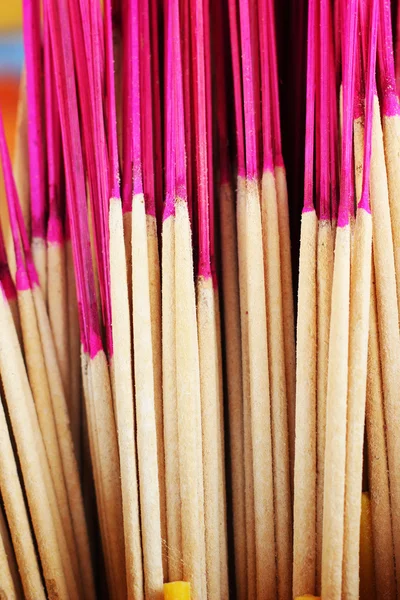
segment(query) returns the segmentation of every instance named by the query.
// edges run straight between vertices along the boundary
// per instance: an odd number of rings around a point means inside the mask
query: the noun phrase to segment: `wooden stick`
[[[146,594],[151,598],[161,598],[163,581],[161,532],[157,448],[157,436],[154,391],[154,376],[151,328],[149,265],[147,242],[146,219],[143,194],[135,194],[133,199],[132,220],[132,283],[134,355],[137,431],[137,440],[139,469],[143,551],[144,579]]]
[[[315,494],[316,450],[315,445],[316,415],[315,410],[316,394],[316,345],[317,327],[316,300],[317,218],[314,210],[302,212],[298,299],[297,344],[296,388],[296,434],[294,484],[294,548],[293,571],[293,595],[298,596],[304,593],[313,593],[315,586]]]
[[[79,569],[76,552],[76,544],[73,533],[70,509],[68,505],[68,500],[60,451],[47,373],[44,359],[42,342],[39,331],[33,297],[33,292],[30,288],[25,290],[18,290],[18,302],[20,311],[25,354],[27,363],[27,369],[38,418],[48,460],[57,500],[58,509],[62,518],[63,528],[67,539],[71,563],[76,577],[78,577]]]
[[[177,402],[177,377],[175,331],[175,233],[175,218],[172,214],[163,219],[162,232],[162,329],[163,391],[164,427],[164,444],[166,484],[167,531],[168,539],[168,576],[171,581],[179,581],[182,577],[182,551],[181,510],[179,472],[179,448]]]
[[[368,64],[365,69],[366,77],[366,91],[364,151],[362,190],[356,217],[353,251],[351,261],[350,304],[349,357],[348,390],[345,507],[343,565],[343,593],[346,598],[352,598],[359,595],[359,572],[360,566],[359,555],[363,454],[368,347],[369,317],[369,308],[371,277],[372,225],[369,197],[373,108],[378,20],[378,1],[374,0],[372,4],[368,56]]]
[[[219,525],[220,547],[221,590],[221,600],[229,598],[228,546],[227,504],[226,467],[225,440],[225,419],[224,402],[223,379],[222,337],[220,305],[219,291],[213,277],[213,287],[215,314],[214,325],[217,348],[218,391],[219,389],[218,440],[219,472]]]
[[[14,454],[2,403],[0,409],[0,424],[1,434],[0,438],[1,450],[0,488],[10,529],[13,546],[24,593],[27,598],[36,598],[44,600],[45,596],[31,532],[28,516],[20,483]]]
[[[167,533],[165,465],[164,451],[163,409],[162,386],[162,333],[161,310],[161,281],[157,226],[156,217],[150,214],[146,214],[147,245],[149,273],[149,285],[151,328],[151,335],[153,358],[154,384],[154,397],[157,437],[157,460],[159,477],[160,509],[163,561],[163,572],[167,567],[167,555],[166,550],[168,542]]]
[[[238,176],[237,205],[238,256],[241,326],[242,348],[243,403],[244,454],[245,498],[246,544],[247,589],[249,594],[256,595],[255,534],[254,491],[251,425],[250,382],[250,365],[248,331],[249,326],[248,321],[247,267],[247,250],[246,246],[247,226],[246,203],[246,183],[244,178]]]
[[[289,447],[291,480],[293,479],[294,467],[295,427],[296,369],[296,362],[294,314],[293,289],[290,233],[289,222],[289,213],[286,174],[284,166],[276,165],[274,170],[277,201],[280,248],[281,283],[284,342],[284,351],[286,382],[286,389],[288,408]]]
[[[51,507],[51,500],[47,495],[49,488],[43,471],[44,465],[37,450],[38,433],[35,422],[32,420],[33,414],[29,406],[34,406],[19,344],[10,313],[2,295],[0,303],[0,319],[2,334],[0,342],[0,367],[8,409],[16,441],[24,479],[30,483],[26,488],[30,512],[32,518],[48,592],[50,597],[69,598],[71,593],[78,597],[79,592],[75,585],[74,576],[70,573],[71,569],[64,571],[66,564],[63,559],[64,546],[56,528],[55,514]]]
[[[101,522],[103,526],[102,535],[105,545],[105,557],[109,580],[110,592],[113,598],[123,597],[126,593],[125,560],[124,556],[122,507],[119,460],[117,438],[112,403],[112,399],[109,374],[106,358],[103,350],[99,350],[95,355],[90,357],[88,364],[89,388],[89,416],[91,421],[93,446],[98,455],[96,460],[98,475],[96,483],[96,493],[100,493],[100,510],[103,515]]]
[[[325,450],[326,416],[326,403],[330,323],[332,283],[335,239],[335,228],[330,219],[319,219],[318,223],[317,240],[316,300],[317,312],[317,379],[316,383],[317,389],[317,504],[317,528],[317,589],[319,586],[321,571],[322,545],[322,528]]]
[[[265,553],[266,548],[275,548],[273,474],[270,401],[268,363],[268,351],[265,294],[260,198],[257,181],[247,180],[246,208],[247,212],[246,235],[246,253],[249,263],[247,267],[248,333],[250,382],[251,422],[253,460],[256,560],[257,578],[257,595],[264,593],[269,597],[275,595],[275,558],[272,552]]]
[[[135,599],[143,598],[143,572],[141,550],[141,544],[136,453],[136,447],[134,434],[135,428],[133,394],[130,315],[127,283],[125,250],[123,236],[123,225],[121,201],[116,198],[111,198],[109,223],[110,237],[110,262],[113,340],[113,366],[115,377],[115,406],[121,470],[122,504],[123,508],[126,570],[128,597]]]
[[[67,397],[71,430],[75,452],[79,467],[81,465],[82,425],[81,377],[80,352],[79,318],[78,311],[77,297],[71,240],[67,239],[65,243],[65,251],[67,278],[68,324],[69,358],[69,399]]]
[[[376,582],[380,597],[389,599],[396,597],[396,586],[392,524],[387,456],[387,446],[385,436],[385,429],[384,404],[379,346],[378,322],[375,285],[373,281],[371,288],[367,381],[366,410],[367,446],[368,450],[368,472],[369,478],[374,549]]]
[[[268,326],[267,330],[268,336],[270,384],[274,467],[274,494],[276,529],[276,535],[278,582],[278,594],[280,598],[287,598],[291,592],[291,582],[292,544],[291,535],[292,529],[289,454],[288,419],[287,406],[282,300],[279,228],[275,180],[273,172],[269,170],[263,170],[261,204],[263,236],[265,280],[267,317]]]
[[[23,592],[22,585],[17,562],[13,545],[9,530],[4,513],[3,504],[0,508],[0,534],[6,555],[14,587],[16,591],[16,598],[23,598]]]
[[[400,174],[394,159],[400,152],[400,114],[390,115],[383,114],[382,122],[383,126],[385,160],[386,166],[390,208],[390,214],[392,229],[394,256],[396,278],[397,296],[398,310],[400,313],[400,203],[399,199],[400,181]]]
[[[57,360],[57,356],[50,323],[40,288],[36,287],[33,292],[35,307],[42,344],[52,403],[53,410],[65,480],[66,492],[69,504],[81,578],[83,583],[85,596],[89,599],[95,596],[94,580],[90,554],[89,541],[77,464],[69,422],[68,410],[60,372]]]
[[[176,353],[177,369],[177,395],[180,479],[181,489],[183,573],[185,579],[191,582],[193,599],[205,598],[206,588],[204,522],[201,509],[204,500],[199,480],[203,481],[202,455],[200,381],[195,298],[193,275],[193,266],[190,223],[187,202],[177,199],[175,203],[175,286]]]
[[[359,594],[359,550],[362,470],[364,431],[368,341],[369,305],[371,274],[372,219],[369,212],[361,207],[357,212],[355,231],[354,250],[351,269],[350,306],[349,361],[346,466],[345,514],[344,533],[343,578],[343,594],[350,599]]]
[[[332,288],[331,323],[330,332],[328,378],[326,410],[326,431],[323,529],[322,566],[322,597],[341,598],[342,572],[344,500],[346,445],[347,370],[348,360],[349,296],[350,274],[350,224],[336,228],[335,258]]]
[[[200,387],[201,399],[204,488],[206,551],[207,594],[211,597],[221,597],[220,526],[219,482],[220,476],[220,458],[218,429],[220,420],[219,405],[218,366],[217,343],[214,324],[215,316],[214,297],[212,279],[199,276],[197,283],[197,312],[200,368]]]
[[[313,199],[313,180],[315,112],[315,58],[316,4],[314,0],[310,0],[308,16],[307,69],[307,94],[304,187],[304,201],[301,224],[298,299],[296,381],[296,413],[294,482],[293,597],[315,592],[316,558],[316,422],[317,329],[317,303],[316,276],[317,242],[317,221]]]
[[[239,595],[245,586],[246,576],[246,535],[245,502],[244,455],[242,361],[239,290],[236,219],[233,190],[230,183],[221,184],[219,200],[221,247],[223,304],[224,336],[226,356],[227,389],[228,403],[231,476],[232,480],[233,522],[236,582]]]
[[[400,354],[400,337],[398,323],[398,314],[394,257],[384,151],[378,99],[374,98],[374,113],[372,145],[373,158],[371,164],[371,201],[373,216],[373,257],[375,269],[379,336],[380,346],[384,351],[381,355],[382,376],[385,407],[385,419],[387,430],[388,461],[392,512],[392,520],[397,581],[400,581],[400,521],[398,517],[400,513],[400,458],[398,446],[399,442],[396,432],[400,426],[400,412],[397,405],[398,391],[400,387],[400,371],[398,367],[398,358]]]

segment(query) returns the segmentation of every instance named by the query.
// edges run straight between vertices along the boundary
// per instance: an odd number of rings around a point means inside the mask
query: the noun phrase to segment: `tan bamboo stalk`
[[[150,598],[162,598],[163,580],[160,501],[157,452],[157,433],[154,384],[154,371],[151,324],[149,264],[144,198],[143,194],[135,194],[133,198],[132,219],[132,294],[135,386],[136,398],[137,440],[139,467],[144,576],[145,594]]]
[[[143,570],[142,563],[136,454],[132,370],[130,312],[127,281],[125,250],[123,236],[123,225],[121,201],[116,198],[111,198],[109,216],[110,246],[110,269],[113,343],[113,368],[115,375],[115,407],[121,471],[122,503],[123,509],[127,589],[128,597],[134,600],[143,598]]]

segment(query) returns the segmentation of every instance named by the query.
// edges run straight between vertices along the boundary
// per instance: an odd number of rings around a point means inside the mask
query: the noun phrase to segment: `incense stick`
[[[296,424],[294,482],[294,522],[293,595],[297,596],[306,593],[314,593],[315,589],[316,546],[315,531],[316,503],[316,389],[317,361],[316,350],[317,334],[316,293],[317,221],[313,200],[313,176],[315,109],[315,51],[316,2],[311,0],[309,6],[308,25],[307,76],[307,97],[304,196],[304,203],[301,224],[298,301],[296,384]]]
[[[206,593],[206,566],[202,445],[200,384],[199,353],[196,315],[195,292],[193,276],[193,260],[185,165],[185,145],[186,139],[182,117],[189,118],[184,112],[182,66],[179,30],[179,12],[178,1],[173,2],[173,23],[174,61],[176,76],[174,87],[174,102],[176,114],[176,156],[178,160],[176,167],[175,212],[175,331],[177,378],[177,397],[181,499],[183,574],[184,578],[191,581],[193,598],[202,598]]]
[[[137,450],[134,436],[135,422],[133,395],[131,337],[130,308],[129,304],[125,248],[123,238],[123,223],[122,206],[119,191],[119,174],[113,67],[111,2],[107,1],[105,5],[106,73],[108,100],[107,110],[110,168],[110,191],[109,224],[110,246],[110,270],[113,348],[112,363],[111,367],[114,373],[114,390],[121,473],[122,502],[124,523],[125,555],[127,587],[128,596],[134,599],[143,597],[143,574],[141,544],[137,470],[136,455]]]
[[[199,251],[197,273],[197,318],[199,353],[202,445],[203,453],[204,505],[206,555],[207,593],[210,597],[221,597],[221,562],[220,549],[221,545],[219,490],[220,468],[219,399],[218,346],[215,325],[216,320],[211,262],[211,204],[213,200],[213,192],[210,182],[212,175],[208,167],[210,163],[209,154],[211,133],[208,128],[210,125],[207,119],[207,75],[205,67],[207,31],[205,20],[205,9],[203,0],[199,0],[195,6],[192,36],[194,47],[194,55],[193,80],[195,93],[194,112],[194,119],[196,134],[196,175],[198,222],[198,245]]]
[[[377,588],[384,597],[390,598],[396,596],[396,585],[391,511],[388,467],[387,460],[387,445],[385,437],[385,428],[384,403],[380,358],[375,283],[371,286],[370,320],[367,380],[366,413],[367,443],[368,449],[368,470],[370,487],[373,535],[374,543],[375,569],[377,584]]]
[[[167,570],[167,557],[166,548],[167,544],[165,482],[163,424],[162,386],[161,297],[161,284],[156,211],[155,141],[155,134],[153,122],[153,98],[155,94],[153,83],[150,74],[152,70],[152,61],[150,33],[150,11],[149,0],[142,3],[140,17],[140,27],[143,37],[140,56],[141,68],[140,72],[142,93],[142,100],[141,109],[143,117],[142,135],[143,141],[143,188],[145,197],[146,222],[148,254],[151,336],[153,360],[154,398],[156,421],[158,474],[159,482],[161,532],[163,547],[163,570]]]
[[[176,125],[175,120],[176,116],[173,100],[173,15],[171,9],[168,13],[166,49],[165,122],[166,126],[165,139],[166,192],[162,224],[162,357],[164,428],[164,444],[166,487],[166,501],[168,548],[168,576],[171,581],[179,581],[183,576],[182,561],[182,547],[179,461],[179,448],[177,402],[177,375],[175,329],[175,216],[174,211],[175,189],[175,178],[174,165],[176,148],[174,142]]]
[[[2,403],[0,408],[1,446],[1,452],[2,462],[0,472],[0,487],[11,534],[20,576],[24,592],[26,597],[44,599],[45,596],[30,527],[29,520],[19,479],[13,450]]]
[[[26,61],[26,90],[27,98],[28,132],[29,172],[31,215],[32,252],[39,277],[40,285],[46,300],[47,288],[47,265],[45,235],[45,193],[43,128],[41,79],[42,75],[40,29],[40,2],[36,0],[32,2],[25,0],[23,4],[24,10],[23,15],[24,42]]]
[[[372,222],[370,214],[369,191],[370,176],[372,127],[378,19],[378,1],[374,0],[371,7],[368,59],[365,72],[366,84],[365,126],[363,172],[361,197],[357,209],[351,270],[350,297],[349,364],[348,387],[345,508],[343,567],[343,592],[346,597],[353,597],[359,595],[359,549],[361,506],[363,452],[367,371],[369,316],[369,306],[371,278]]]
[[[272,551],[265,554],[265,548],[275,548],[274,511],[270,395],[269,390],[268,351],[262,235],[261,211],[258,174],[255,102],[253,84],[257,82],[252,57],[250,4],[246,1],[240,4],[240,27],[241,31],[244,111],[244,122],[246,134],[246,201],[245,254],[247,261],[245,268],[246,294],[248,317],[249,374],[250,384],[251,424],[253,463],[257,467],[253,469],[254,490],[255,538],[256,576],[258,594],[275,595],[276,584],[275,561]]]
[[[222,278],[223,324],[223,334],[225,339],[228,412],[229,417],[230,465],[232,482],[235,565],[236,584],[239,595],[244,593],[246,570],[246,534],[244,490],[243,395],[241,353],[241,336],[237,247],[238,242],[234,193],[231,181],[231,172],[229,167],[228,144],[228,128],[226,104],[227,100],[226,83],[223,77],[216,87],[216,95],[218,122],[220,169],[220,178],[218,203],[220,222]],[[214,40],[218,72],[222,72],[226,66],[224,55],[224,38],[220,34],[222,26],[222,4],[216,1],[214,15],[215,31]]]
[[[268,78],[269,56],[266,25],[267,21],[266,5],[261,1],[259,8],[259,23],[264,25],[260,30],[260,49],[262,92],[263,169],[261,189],[261,210],[263,237],[266,305],[267,311],[268,356],[269,362],[272,425],[273,455],[274,465],[274,498],[275,506],[278,597],[284,598],[290,596],[291,588],[290,566],[292,561],[292,542],[291,537],[292,527],[289,458],[288,412],[286,386],[285,356],[281,278],[279,224],[276,189],[273,165],[273,156],[271,135],[270,94]]]
[[[343,122],[339,213],[335,244],[335,256],[332,286],[332,294],[326,415],[325,478],[324,483],[322,569],[322,596],[340,597],[342,587],[343,534],[345,481],[346,453],[346,422],[347,400],[350,278],[350,223],[351,205],[353,201],[351,171],[353,102],[354,88],[354,69],[356,53],[357,2],[351,2],[344,16],[346,30],[344,46],[345,50],[345,59],[343,71]]]
[[[374,158],[371,164],[371,203],[374,216],[373,223],[373,234],[374,242],[373,255],[375,270],[380,343],[385,352],[381,355],[382,375],[385,403],[385,417],[387,428],[388,457],[392,510],[392,520],[395,549],[395,556],[398,556],[400,535],[397,531],[397,520],[396,516],[399,504],[399,494],[400,486],[397,480],[397,458],[396,443],[394,432],[399,415],[393,402],[400,383],[398,370],[396,364],[396,359],[400,354],[395,271],[390,219],[386,173],[383,144],[380,121],[378,100],[375,96],[374,105],[373,140],[372,150]]]
[[[22,585],[17,563],[13,546],[5,516],[3,506],[0,506],[0,534],[10,573],[12,579],[12,583],[15,590],[16,597],[20,599],[23,595]],[[8,569],[6,565],[4,569]]]

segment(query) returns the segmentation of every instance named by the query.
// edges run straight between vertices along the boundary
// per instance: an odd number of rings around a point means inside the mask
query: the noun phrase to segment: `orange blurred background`
[[[18,99],[19,73],[15,63],[15,57],[9,56],[10,61],[8,65],[5,47],[10,48],[18,48],[22,41],[20,36],[22,25],[22,0],[0,0],[0,47],[3,46],[3,54],[5,55],[0,62],[0,104],[3,115],[6,131],[7,138],[12,156],[13,151],[15,123]]]

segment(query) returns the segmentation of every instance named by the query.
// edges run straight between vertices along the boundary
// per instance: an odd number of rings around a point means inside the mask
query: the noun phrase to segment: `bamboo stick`
[[[76,587],[74,577],[70,570],[64,571],[66,564],[64,560],[65,547],[56,527],[56,516],[51,507],[51,498],[48,498],[49,488],[42,470],[45,466],[40,459],[40,454],[35,450],[38,436],[35,432],[36,423],[31,420],[33,415],[29,407],[33,402],[21,353],[11,316],[2,296],[0,303],[0,319],[2,334],[0,342],[0,366],[6,399],[19,454],[24,480],[30,482],[26,489],[30,511],[37,540],[48,593],[50,597],[69,598],[70,593],[78,597],[78,591]],[[27,413],[31,418],[26,419]]]
[[[151,334],[151,324],[149,262],[147,246],[146,220],[143,194],[135,194],[133,198],[132,223],[132,282],[134,355],[137,431],[141,509],[144,576],[145,591],[149,598],[161,597],[163,580],[159,485],[157,451],[157,437],[154,390],[154,367]]]
[[[218,377],[218,365],[217,342],[215,328],[214,292],[211,277],[207,278],[200,275],[197,281],[197,314],[199,349],[202,434],[204,489],[205,523],[207,594],[210,598],[221,597],[221,570],[220,547],[221,543],[220,528],[219,481],[221,476],[220,467],[220,454],[218,433],[220,417]]]
[[[200,383],[199,361],[194,284],[193,279],[193,266],[190,223],[187,202],[177,198],[175,204],[175,309],[176,331],[177,390],[180,480],[181,492],[183,573],[185,579],[191,582],[193,599],[204,598],[206,594],[205,547],[204,503],[203,491],[199,481],[203,482],[202,454]]]
[[[236,583],[239,596],[244,592],[246,577],[246,536],[245,503],[244,450],[242,365],[238,262],[237,248],[238,240],[233,190],[230,183],[223,183],[220,188],[219,204],[221,245],[223,314],[226,361],[227,390],[232,483],[233,521]]]
[[[316,450],[315,443],[316,415],[315,411],[316,391],[316,298],[317,218],[314,210],[302,212],[299,276],[297,336],[296,399],[296,435],[294,481],[294,547],[293,570],[293,595],[298,596],[305,593],[313,593],[315,586],[315,494]]]
[[[375,284],[373,281],[371,288],[367,382],[366,407],[366,418],[368,461],[368,470],[370,490],[374,557],[377,589],[382,599],[396,598],[396,585],[391,511],[388,467],[387,460],[387,446],[385,436],[385,428],[384,403],[381,370]]]
[[[398,315],[394,258],[384,152],[378,100],[375,95],[372,146],[373,158],[371,164],[371,203],[373,215],[373,237],[374,241],[373,256],[375,270],[380,347],[386,350],[381,354],[382,375],[387,433],[388,460],[389,472],[396,571],[397,581],[400,581],[400,521],[398,517],[400,513],[400,486],[399,441],[396,432],[400,426],[400,414],[397,408],[398,391],[400,387],[400,371],[398,367],[398,358],[400,354],[400,337],[398,325]]]
[[[1,432],[0,439],[1,449],[0,488],[10,529],[13,547],[24,592],[25,597],[30,600],[37,599],[44,599],[45,595],[31,532],[28,515],[19,478],[14,454],[2,404],[0,408],[0,426]]]
[[[264,274],[260,198],[257,181],[247,180],[246,185],[246,255],[251,262],[247,269],[248,332],[250,384],[251,422],[253,460],[256,560],[257,593],[272,597],[276,593],[275,564],[275,556],[271,551],[265,552],[266,548],[275,548],[273,478],[273,470],[271,432],[271,420],[268,363],[268,347],[265,298],[265,283]]]
[[[248,331],[249,326],[248,321],[247,266],[247,250],[246,246],[247,226],[246,203],[246,183],[244,178],[238,176],[237,203],[238,258],[240,299],[241,336],[242,342],[243,408],[244,452],[245,500],[246,549],[247,590],[249,594],[255,596],[256,592],[255,537],[254,493],[251,422],[250,387],[250,365]]]
[[[13,583],[15,590],[16,596],[18,599],[23,598],[23,592],[22,585],[15,554],[11,537],[4,513],[3,504],[0,508],[0,535],[2,538],[2,542],[4,546],[4,550],[7,557],[8,564]]]
[[[121,471],[122,502],[123,509],[127,589],[128,597],[134,600],[143,598],[143,569],[142,564],[137,471],[136,459],[135,428],[133,395],[130,314],[127,283],[125,251],[123,239],[123,225],[121,201],[116,198],[111,198],[110,205],[109,227],[110,231],[110,264],[113,338],[114,343],[113,366],[115,377],[115,407]]]
[[[177,402],[177,373],[175,339],[175,241],[175,218],[173,214],[164,217],[162,229],[162,340],[164,436],[165,471],[166,475],[166,502],[168,549],[168,576],[173,582],[182,579],[182,544],[179,469],[179,448]]]

